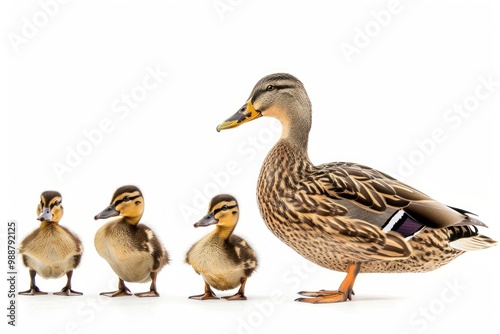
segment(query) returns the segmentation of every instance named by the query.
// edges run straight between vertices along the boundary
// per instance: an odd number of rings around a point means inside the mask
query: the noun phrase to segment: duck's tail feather
[[[456,249],[464,251],[470,251],[483,249],[491,247],[496,245],[498,243],[496,241],[486,236],[479,234],[477,228],[471,225],[469,226],[456,226],[448,227],[450,234],[450,246]]]
[[[448,207],[460,213],[466,217],[461,221],[453,225],[456,226],[471,225],[487,227],[487,225],[482,222],[482,221],[478,219],[477,215],[468,211],[450,206]]]

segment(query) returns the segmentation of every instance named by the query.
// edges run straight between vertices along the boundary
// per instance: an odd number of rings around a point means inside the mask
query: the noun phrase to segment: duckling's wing
[[[83,251],[83,248],[81,240],[79,239],[77,235],[72,232],[67,228],[59,225],[59,226],[68,236],[71,240],[74,246],[74,249],[73,249],[76,254],[77,255],[81,255]],[[79,264],[79,259],[78,262]]]
[[[427,227],[440,228],[457,225],[473,225],[486,226],[470,213],[464,210],[452,208],[434,200],[423,193],[377,170],[359,164],[338,162],[318,166],[316,170],[305,180],[300,184],[303,191],[315,193],[323,193],[326,197],[344,200],[364,209],[371,211],[374,216],[387,212],[393,213],[398,209],[402,210],[415,221]]]
[[[133,239],[135,243],[134,245],[137,250],[142,251],[148,251],[153,259],[153,266],[152,271],[156,271],[160,269],[165,265],[169,263],[169,259],[168,254],[159,240],[153,231],[147,226],[143,224],[139,224],[141,225],[137,225],[138,230],[137,237]]]
[[[226,242],[226,246],[225,248],[228,253],[229,257],[233,260],[234,263],[242,265],[245,271],[245,276],[250,276],[257,266],[258,263],[256,255],[254,251],[246,241],[242,238],[234,234],[232,234]]]
[[[19,253],[23,253],[28,249],[30,248],[31,244],[38,234],[40,229],[38,228],[37,228],[23,239],[19,247]]]
[[[38,228],[23,239],[19,248],[19,252],[22,254],[37,258],[43,258],[47,261],[51,261],[55,254],[59,258],[64,259],[75,256],[81,256],[83,249],[82,243],[78,237],[67,228],[59,225],[55,225],[50,230]],[[75,259],[75,267],[79,264],[79,258]]]

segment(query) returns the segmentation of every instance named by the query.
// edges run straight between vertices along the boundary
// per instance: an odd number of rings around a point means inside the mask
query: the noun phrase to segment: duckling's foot
[[[158,292],[156,290],[153,290],[149,291],[140,293],[136,293],[135,296],[140,297],[158,297],[160,296]]]
[[[17,293],[20,295],[46,295],[49,293],[41,291],[40,291],[38,287],[34,286],[28,290]]]
[[[125,289],[127,290],[120,290],[109,292],[103,292],[99,294],[101,295],[111,297],[129,296],[130,296],[133,294],[129,291],[131,290]]]
[[[83,293],[72,290],[71,287],[67,286],[64,286],[61,291],[56,293],[54,293],[54,295],[67,296],[78,296],[83,295]]]
[[[128,288],[124,289],[120,289],[116,291],[108,292],[103,292],[99,294],[101,295],[111,297],[129,296],[133,295],[132,294]]]
[[[247,300],[247,298],[244,294],[245,284],[246,286],[247,277],[243,277],[240,281],[241,284],[239,289],[237,293],[231,296],[230,296],[221,297],[227,300]]]
[[[140,297],[158,297],[160,296],[156,289],[156,280],[158,272],[156,271],[150,273],[150,276],[152,280],[152,282],[150,286],[150,290],[146,292],[140,293],[136,293],[135,296]]]
[[[218,299],[219,299],[212,290],[209,284],[205,282],[205,293],[203,294],[191,296],[189,296],[189,299],[201,300]]]
[[[203,294],[190,296],[189,295],[189,299],[201,300],[218,299],[220,299],[212,292],[214,291],[208,291]]]
[[[121,278],[119,279],[118,290],[110,292],[103,292],[99,294],[102,295],[110,297],[128,296],[132,295],[131,291],[127,288],[123,280]]]
[[[232,301],[233,300],[247,300],[247,297],[242,293],[236,293],[235,295],[229,296],[224,296],[221,298]]]
[[[35,279],[36,275],[36,271],[31,269],[29,270],[30,276],[30,289],[25,291],[20,292],[17,294],[22,295],[46,295],[47,293],[40,290],[36,285]]]

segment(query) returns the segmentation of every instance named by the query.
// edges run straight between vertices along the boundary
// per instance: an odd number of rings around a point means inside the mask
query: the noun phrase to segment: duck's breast
[[[135,233],[134,229],[135,227],[119,221],[107,223],[97,231],[94,242],[98,254],[106,260],[117,275],[126,282],[147,282],[151,280],[150,274],[153,269],[154,261],[149,248],[141,243],[134,237]]]
[[[237,263],[233,258],[229,256],[223,240],[219,239],[216,235],[209,234],[193,246],[188,253],[186,257],[186,261],[191,264],[194,270],[200,274],[209,285],[218,290],[226,290],[236,288],[241,282],[241,278],[245,276],[244,267],[241,263]]]
[[[31,269],[36,271],[39,275],[45,278],[57,278],[62,276],[67,272],[75,268],[78,262],[76,258],[82,254],[82,246],[78,238],[66,229],[56,224],[52,224],[44,228],[39,228],[25,238],[20,245],[20,253],[26,266]]]

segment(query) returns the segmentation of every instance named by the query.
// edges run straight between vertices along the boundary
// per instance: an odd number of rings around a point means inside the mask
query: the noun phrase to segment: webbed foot
[[[54,295],[67,296],[78,296],[83,295],[83,293],[72,290],[71,287],[67,286],[66,286],[62,288],[60,292],[54,293]]]
[[[353,288],[354,283],[357,275],[359,273],[360,267],[359,262],[354,264],[350,264],[347,269],[347,275],[341,284],[338,290],[331,291],[327,290],[313,291],[302,291],[297,294],[304,296],[312,298],[297,298],[295,301],[314,304],[323,303],[331,303],[344,302],[352,299],[352,295],[354,295]]]
[[[40,291],[38,287],[34,286],[28,290],[17,293],[20,295],[46,295],[49,293],[41,291]]]

